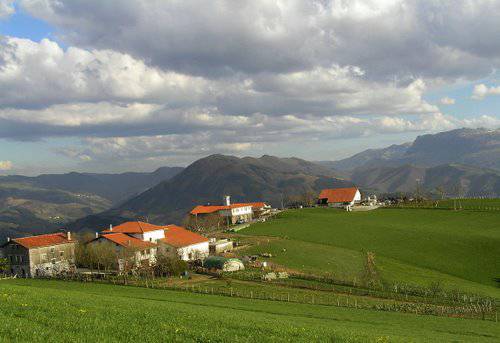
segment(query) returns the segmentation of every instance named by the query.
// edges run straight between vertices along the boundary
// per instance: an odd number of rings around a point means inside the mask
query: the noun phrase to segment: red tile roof
[[[242,203],[237,203],[227,206],[219,205],[221,206],[213,205],[204,206],[202,205],[196,206],[192,211],[191,209],[190,214],[194,215],[199,214],[208,214],[220,211],[221,210],[225,210],[235,208],[243,207],[252,206],[252,204]]]
[[[256,209],[260,209],[265,207],[268,205],[264,202],[252,202],[254,203],[249,203],[246,205],[251,205],[254,210]]]
[[[208,238],[205,237],[181,227],[174,225],[169,225],[165,230],[165,238],[160,240],[161,241],[167,244],[178,248],[209,241]]]
[[[128,247],[136,249],[145,249],[157,246],[157,245],[151,242],[141,240],[123,233],[111,233],[105,234],[99,236],[106,239],[112,242],[124,247]]]
[[[358,190],[356,187],[349,187],[351,188],[346,188],[326,189],[322,190],[318,198],[319,199],[327,199],[327,203],[331,203],[352,202]]]
[[[137,221],[132,222],[126,222],[112,228],[112,230],[108,229],[102,232],[105,233],[126,233],[128,234],[141,233],[153,231],[160,230],[164,229],[164,226],[159,226],[143,222]]]
[[[56,233],[52,234],[47,234],[28,237],[18,238],[11,240],[22,246],[29,249],[50,246],[71,243],[75,242],[72,240],[68,240],[66,233]]]

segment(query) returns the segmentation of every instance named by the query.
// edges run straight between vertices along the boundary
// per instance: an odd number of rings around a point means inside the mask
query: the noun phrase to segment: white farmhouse
[[[165,228],[165,237],[160,240],[160,251],[162,250],[174,256],[178,256],[181,260],[190,261],[203,259],[209,255],[209,239],[186,229],[175,225],[170,225]]]
[[[110,226],[108,230],[103,231],[92,243],[97,243],[107,241],[114,243],[118,250],[129,249],[135,251],[135,258],[137,262],[149,261],[154,262],[159,251],[168,253],[173,257],[177,257],[183,260],[188,261],[203,258],[209,254],[208,238],[207,238],[181,227],[174,225],[159,226],[143,222],[137,221],[135,222],[126,222],[114,227]]]

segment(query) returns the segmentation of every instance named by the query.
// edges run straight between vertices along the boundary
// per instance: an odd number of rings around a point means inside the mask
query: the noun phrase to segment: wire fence
[[[328,306],[393,312],[410,313],[421,315],[428,315],[479,319],[498,322],[497,306],[494,300],[484,299],[458,306],[413,302],[403,302],[394,300],[374,302],[348,294],[339,294],[324,292],[317,292],[308,294],[298,293],[291,291],[272,291],[245,289],[234,287],[228,287],[188,284],[172,284],[165,279],[151,278],[129,278],[117,276],[107,276],[97,279],[76,274],[56,277],[47,277],[42,279],[51,280],[55,279],[67,281],[88,282],[158,289],[191,293],[260,300]]]

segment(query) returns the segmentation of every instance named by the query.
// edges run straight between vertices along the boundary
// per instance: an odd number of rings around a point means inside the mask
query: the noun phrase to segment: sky
[[[364,150],[412,141],[419,135],[466,127],[500,129],[500,0],[365,0],[212,1],[120,0],[0,0],[0,174],[32,175],[73,171],[103,172],[150,171],[161,166],[185,166],[199,158],[216,153],[244,156],[276,155],[285,157],[294,156],[310,160],[337,160]]]

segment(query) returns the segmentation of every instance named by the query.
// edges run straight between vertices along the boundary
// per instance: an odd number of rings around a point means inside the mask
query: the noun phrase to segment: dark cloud
[[[398,0],[376,1],[218,1],[201,4],[197,1],[151,1],[146,4],[142,1],[124,1],[77,0],[68,2],[24,0],[24,8],[60,28],[62,39],[71,44],[95,48],[109,48],[132,54],[162,68],[171,69],[186,73],[213,77],[241,72],[248,74],[265,73],[285,73],[334,64],[355,65],[365,69],[369,78],[388,79],[396,76],[403,80],[416,77],[475,78],[486,75],[499,65],[500,45],[497,38],[500,33],[500,2],[488,0],[473,1],[459,0],[436,1]]]

